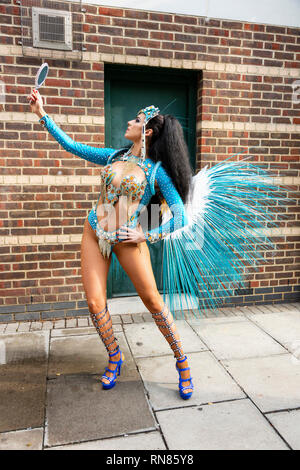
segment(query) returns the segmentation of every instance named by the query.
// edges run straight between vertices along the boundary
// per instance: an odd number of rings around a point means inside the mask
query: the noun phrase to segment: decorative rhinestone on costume
[[[161,166],[157,169],[154,162],[147,158],[142,154],[141,158],[135,156],[131,154],[131,149],[122,154],[117,149],[92,147],[84,144],[78,143],[67,137],[48,115],[44,115],[40,121],[53,137],[62,145],[65,150],[86,160],[102,166],[101,176],[101,184],[100,199],[112,206],[117,202],[124,190],[128,193],[125,195],[135,201],[140,199],[140,203],[134,214],[128,214],[127,223],[135,227],[135,222],[138,218],[142,207],[146,207],[152,196],[149,179],[156,180],[167,205],[170,208],[177,205],[179,208],[176,213],[172,209],[173,217],[168,222],[155,229],[145,233],[145,236],[153,243],[163,238],[169,233],[175,230],[175,217],[179,218],[183,227],[187,222],[183,203],[172,181],[166,171]],[[122,179],[122,184],[118,189],[114,186],[113,182],[115,174],[111,165],[111,161],[131,161],[144,170],[146,180],[141,183],[137,178],[132,180]],[[97,204],[90,213],[88,217],[91,226],[99,237],[99,243],[100,249],[107,257],[111,251],[111,244],[120,241],[115,231],[109,234],[99,227],[97,215]],[[159,114],[159,109],[152,105],[140,111],[144,113],[146,118],[144,123]],[[103,240],[105,235],[107,241]],[[111,185],[109,189],[106,186]],[[179,228],[178,222],[176,225]]]
[[[145,113],[145,123],[146,123],[151,119],[159,114],[160,111],[159,108],[154,106],[155,105],[151,105],[147,107],[140,110],[137,114],[138,115],[143,113],[144,115]]]

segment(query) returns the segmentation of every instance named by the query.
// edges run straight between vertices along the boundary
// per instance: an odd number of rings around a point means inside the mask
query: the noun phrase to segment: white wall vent
[[[46,48],[60,50],[72,50],[72,12],[42,8],[32,7],[32,20],[33,42],[33,47]]]

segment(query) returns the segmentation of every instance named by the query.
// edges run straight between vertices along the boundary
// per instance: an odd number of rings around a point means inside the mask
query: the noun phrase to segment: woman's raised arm
[[[57,126],[53,120],[48,116],[44,110],[42,97],[37,90],[33,90],[31,94],[27,98],[30,103],[31,111],[35,113],[40,118],[40,122],[65,150],[88,161],[101,165],[105,165],[109,156],[115,151],[115,149],[109,148],[99,148],[76,142]]]

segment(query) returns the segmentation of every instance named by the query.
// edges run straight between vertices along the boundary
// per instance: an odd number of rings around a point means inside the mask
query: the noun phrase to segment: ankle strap
[[[120,350],[119,346],[117,346],[117,348],[116,352],[115,352],[112,354],[111,355],[109,351],[108,353],[111,358],[112,357],[116,355]]]
[[[185,361],[187,359],[186,354],[183,359],[179,360],[179,359],[176,361],[180,363]]]

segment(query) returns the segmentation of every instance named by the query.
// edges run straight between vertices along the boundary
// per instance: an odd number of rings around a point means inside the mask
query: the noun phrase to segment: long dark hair
[[[162,165],[169,175],[183,202],[186,202],[187,197],[193,172],[191,167],[187,145],[185,141],[182,127],[178,120],[173,115],[160,115],[151,119],[146,126],[146,129],[152,129],[153,131],[148,147],[148,156],[155,162],[161,161]],[[147,212],[148,226],[151,227],[151,205],[160,205],[163,199],[162,193],[158,190],[152,197],[145,209]],[[159,226],[162,222],[162,214],[159,212]]]
[[[182,127],[178,120],[172,115],[163,115],[159,114],[147,123],[146,129],[152,129],[153,131],[150,141],[147,147],[148,155],[154,163],[161,161],[162,165],[169,175],[184,204],[186,201],[192,177],[194,173],[191,167],[187,145],[185,141]],[[141,212],[147,211],[148,227],[151,227],[151,205],[161,205],[163,198],[160,190],[153,195],[148,204]],[[162,216],[160,212],[159,217],[159,225],[162,221]],[[146,222],[141,220],[142,227]],[[132,146],[128,146],[128,151]]]
[[[185,203],[189,189],[193,171],[191,167],[187,145],[185,141],[182,127],[178,120],[173,116],[168,114],[166,115],[159,115],[151,119],[146,126],[146,129],[152,129],[153,132],[148,147],[148,155],[154,162],[161,161],[163,166],[171,178],[183,202]]]

